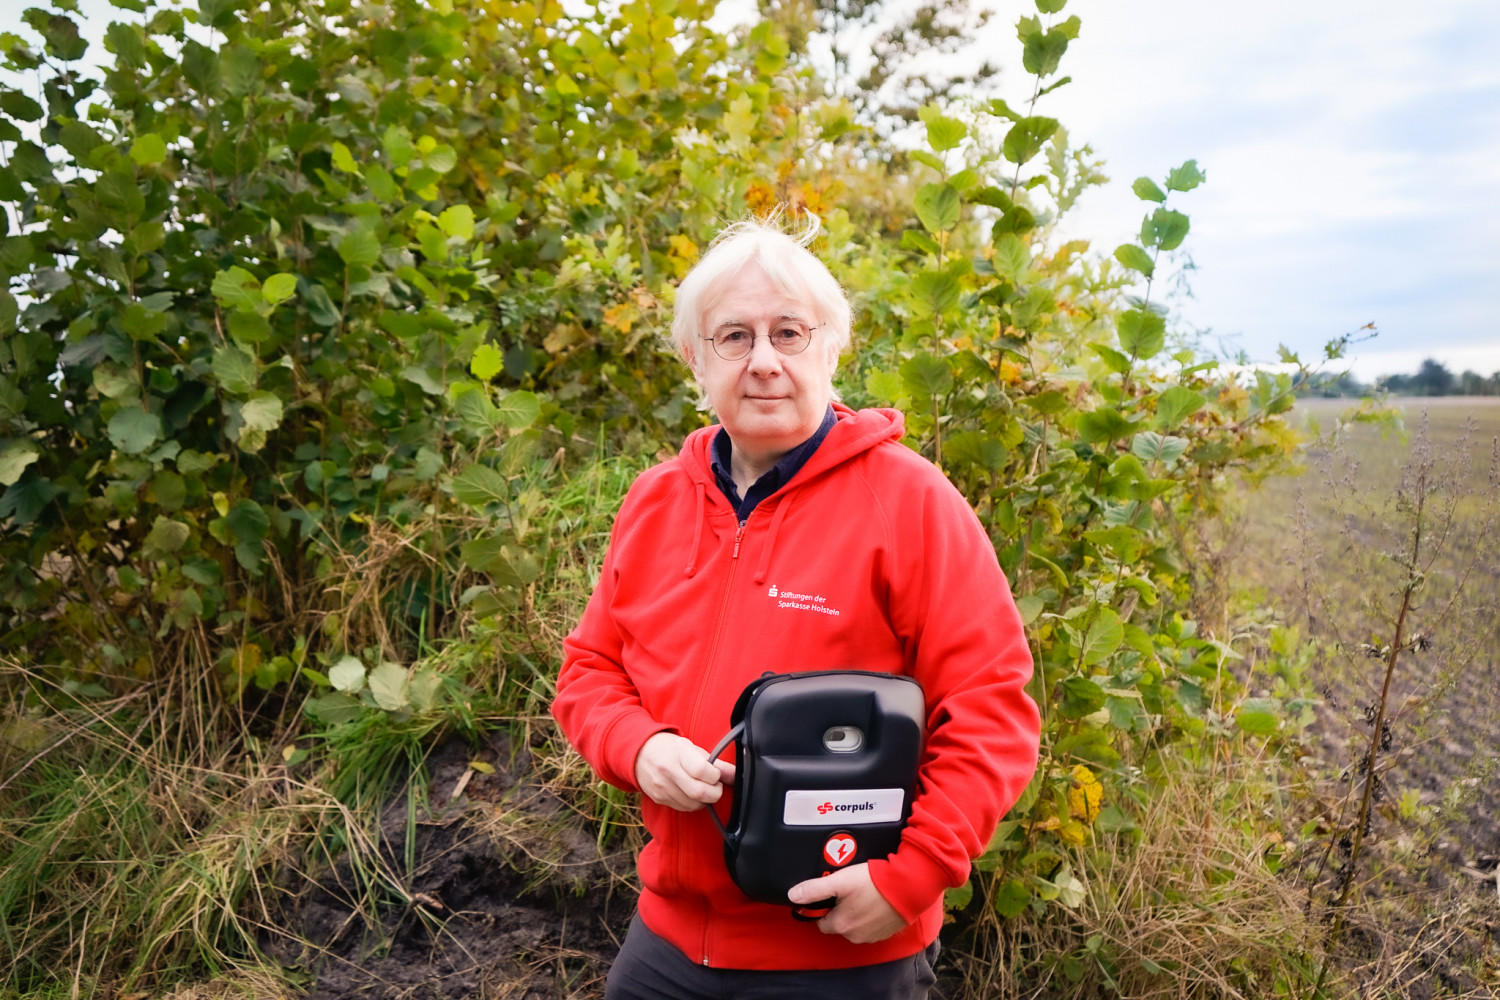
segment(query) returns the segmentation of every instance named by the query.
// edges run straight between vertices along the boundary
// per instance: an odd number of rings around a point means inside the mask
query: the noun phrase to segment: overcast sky
[[[1128,185],[1143,173],[1157,178],[1185,159],[1196,158],[1209,182],[1180,200],[1192,217],[1193,300],[1180,306],[1186,321],[1225,336],[1256,359],[1271,359],[1279,342],[1312,357],[1329,338],[1374,321],[1380,336],[1354,347],[1356,375],[1415,370],[1424,357],[1436,357],[1455,370],[1500,371],[1500,4],[1493,0],[1398,3],[1381,0],[1266,0],[1232,5],[1190,0],[1072,0],[1064,12],[1079,14],[1083,29],[1061,69],[1074,80],[1038,106],[1105,157],[1112,184],[1083,201],[1077,231],[1108,250],[1137,231],[1142,212]],[[1000,3],[994,52],[1003,66],[1015,64],[1014,20],[1030,4]]]
[[[1142,212],[1129,183],[1143,173],[1160,179],[1169,168],[1194,157],[1207,174],[1208,184],[1180,199],[1192,219],[1193,299],[1178,303],[1182,321],[1211,333],[1208,342],[1271,361],[1279,343],[1313,357],[1328,339],[1374,322],[1380,336],[1354,347],[1353,371],[1362,377],[1416,369],[1423,357],[1436,357],[1455,371],[1500,369],[1500,1],[1462,0],[1415,3],[1386,0],[1267,0],[1231,5],[1192,0],[1071,0],[1064,13],[1079,14],[1083,30],[1061,67],[1074,81],[1041,102],[1037,111],[1063,120],[1076,143],[1089,142],[1104,159],[1113,183],[1083,199],[1072,229],[1106,252],[1136,234]],[[1015,0],[994,0],[995,31],[980,44],[1002,68],[1001,92],[1014,99],[1024,83],[1013,22],[1032,5]],[[97,39],[110,19],[136,16],[113,10],[105,0],[80,0],[91,59],[105,56]],[[0,31],[18,29],[23,2],[7,0],[0,11]]]

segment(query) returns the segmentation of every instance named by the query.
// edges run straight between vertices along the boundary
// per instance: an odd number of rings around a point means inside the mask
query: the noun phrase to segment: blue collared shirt
[[[735,509],[737,521],[744,522],[759,503],[773,494],[802,468],[816,451],[836,422],[836,415],[830,403],[820,427],[805,441],[787,453],[752,485],[744,498],[740,497],[731,473],[732,443],[727,432],[721,427],[714,440],[712,450],[712,468],[717,484]]]

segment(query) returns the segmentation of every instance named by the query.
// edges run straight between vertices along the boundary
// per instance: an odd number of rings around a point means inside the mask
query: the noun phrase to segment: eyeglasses
[[[701,339],[710,342],[716,354],[725,361],[736,361],[747,357],[752,351],[756,336],[752,331],[739,328],[727,328]],[[789,356],[796,355],[804,351],[810,343],[813,330],[818,329],[793,321],[782,321],[766,335],[773,348],[781,354]]]

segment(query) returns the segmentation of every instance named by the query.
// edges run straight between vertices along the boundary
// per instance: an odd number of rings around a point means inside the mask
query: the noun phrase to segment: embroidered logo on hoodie
[[[814,612],[835,617],[840,616],[840,611],[828,605],[825,596],[781,590],[773,583],[768,590],[767,596],[777,599],[777,608]]]

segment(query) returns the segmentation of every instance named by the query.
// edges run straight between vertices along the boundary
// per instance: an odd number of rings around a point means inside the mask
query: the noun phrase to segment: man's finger
[[[800,905],[838,897],[839,873],[829,875],[795,884],[788,892],[788,898],[792,903]]]

